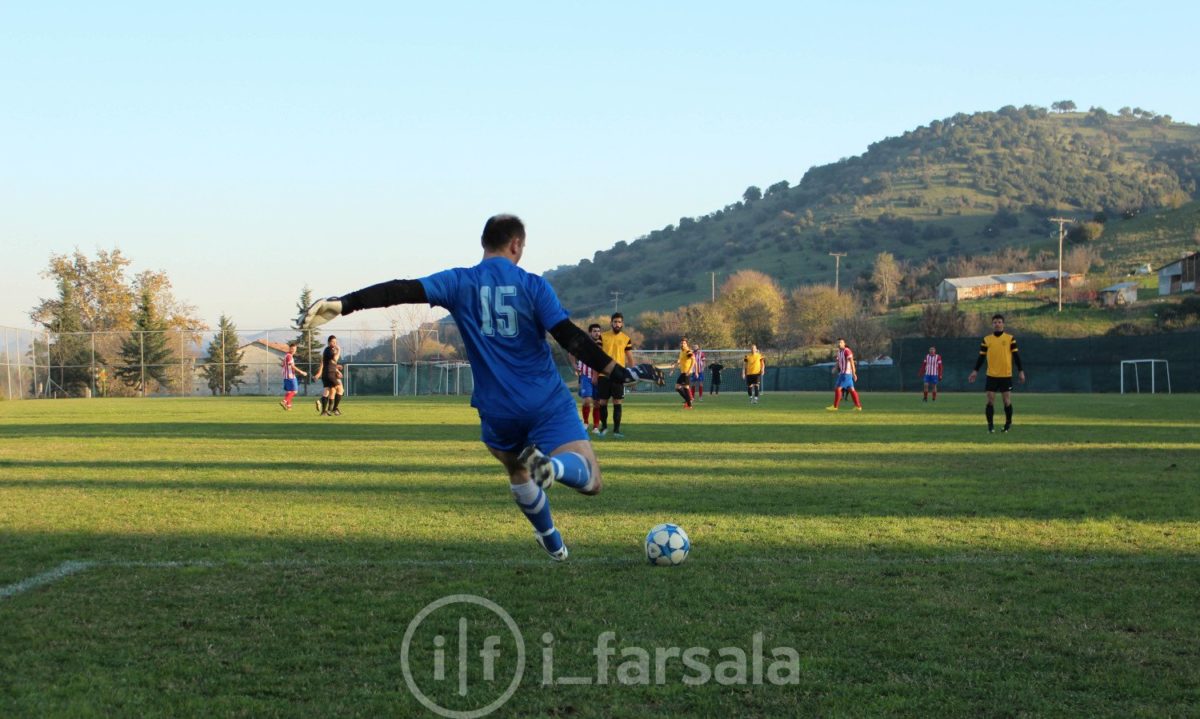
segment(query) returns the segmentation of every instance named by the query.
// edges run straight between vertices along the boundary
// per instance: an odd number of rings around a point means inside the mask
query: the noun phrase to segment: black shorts
[[[606,400],[610,399],[621,400],[625,397],[625,384],[618,382],[613,382],[608,375],[597,377],[596,384],[596,394],[595,398],[598,400]]]
[[[746,382],[747,386],[759,384],[761,379],[761,374],[746,374]]]
[[[675,383],[678,385],[690,386],[690,376],[687,374],[680,373]]]
[[[341,382],[336,376],[325,374],[321,376],[322,378],[323,387],[328,388],[333,388],[338,386]]]
[[[986,376],[985,391],[990,392],[1011,392],[1013,388],[1013,379],[1011,376],[1007,377],[994,377]]]

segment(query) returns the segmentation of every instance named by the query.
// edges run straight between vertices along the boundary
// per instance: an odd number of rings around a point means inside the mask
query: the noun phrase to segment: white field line
[[[55,582],[71,575],[96,568],[141,569],[233,568],[237,569],[344,568],[500,567],[523,567],[528,566],[553,568],[557,565],[546,559],[468,559],[310,560],[73,560],[64,562],[53,569],[0,588],[0,600]],[[1119,556],[991,554],[856,556],[828,554],[772,558],[760,557],[700,560],[706,564],[775,565],[811,565],[834,564],[895,566],[900,565],[1033,565],[1114,567],[1145,565],[1200,565],[1200,555]],[[567,565],[617,566],[646,564],[644,559],[630,557],[571,558]]]
[[[0,599],[4,599],[56,581],[91,568],[95,564],[87,561],[72,561],[64,562],[53,569],[0,588]]]

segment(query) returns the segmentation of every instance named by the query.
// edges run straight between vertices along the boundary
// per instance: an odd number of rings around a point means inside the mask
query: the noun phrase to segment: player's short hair
[[[844,342],[846,338],[842,337],[838,337],[836,341],[840,341]]]
[[[1005,318],[1002,314],[994,314],[991,319],[994,321],[994,320],[999,319],[1003,322]]]
[[[588,328],[589,333],[592,329],[601,329],[601,325],[598,323],[591,323],[588,327]]]
[[[612,320],[619,319],[617,318],[623,319],[623,314],[619,312],[615,312],[610,316],[610,321]]]
[[[331,334],[327,338],[327,343],[332,340],[337,339],[336,336]]]
[[[526,236],[524,224],[517,216],[509,214],[499,214],[489,218],[485,224],[481,238],[481,245],[487,250],[493,251],[502,249],[514,239],[524,240]]]
[[[291,341],[287,343],[287,347],[290,349],[298,347],[298,343],[295,341]]]

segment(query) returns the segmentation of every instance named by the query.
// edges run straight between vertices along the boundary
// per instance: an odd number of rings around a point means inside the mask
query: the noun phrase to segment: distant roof
[[[1122,282],[1100,290],[1100,292],[1118,292],[1125,289],[1134,288],[1138,287],[1140,283],[1134,282]]]
[[[242,346],[242,347],[246,347],[254,345],[262,346],[278,352],[286,354],[289,346],[286,343],[274,342],[261,338]]]
[[[1156,272],[1193,257],[1200,255],[1200,252],[1188,254],[1177,259],[1167,263],[1159,267],[1154,270]]]
[[[973,287],[1012,283],[1018,283],[1057,279],[1057,270],[1044,270],[1019,273],[974,276],[957,278],[946,278],[944,281],[956,287]],[[1070,277],[1072,273],[1062,272],[1064,278]]]

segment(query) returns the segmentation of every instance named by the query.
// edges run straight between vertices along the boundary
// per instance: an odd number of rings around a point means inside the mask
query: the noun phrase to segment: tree
[[[77,250],[71,255],[51,255],[49,267],[41,276],[54,279],[56,284],[65,280],[74,287],[74,300],[77,305],[83,330],[97,332],[129,329],[132,325],[137,294],[125,277],[125,270],[130,263],[117,248],[110,252],[99,250],[96,259],[92,260]],[[35,323],[46,325],[46,318],[54,314],[56,300],[44,300],[29,313]]]
[[[791,347],[797,347],[816,344],[827,344],[833,342],[832,329],[834,322],[855,315],[855,305],[853,297],[850,293],[839,293],[830,285],[811,285],[794,289],[789,298],[782,328],[784,341]]]
[[[208,386],[214,395],[228,396],[234,388],[243,383],[242,376],[247,370],[246,366],[241,362],[242,358],[236,326],[227,316],[221,315],[219,319],[218,331],[209,345],[208,354],[204,361],[201,371],[206,380]]]
[[[901,268],[891,253],[887,252],[882,252],[877,255],[871,275],[871,282],[874,287],[874,295],[877,302],[885,308],[896,295],[902,276]]]
[[[789,181],[783,180],[769,186],[766,192],[766,196],[770,196],[785,192],[789,189],[790,185]]]
[[[762,199],[762,190],[756,186],[750,186],[743,192],[743,199],[747,204],[755,202]]]
[[[1090,221],[1086,221],[1074,225],[1067,233],[1066,239],[1069,244],[1083,244],[1092,242],[1100,238],[1104,231],[1104,225],[1098,222]]]
[[[155,303],[152,292],[147,288],[142,291],[133,330],[122,343],[119,353],[122,363],[115,371],[116,375],[126,386],[133,387],[144,396],[152,379],[160,386],[169,384],[172,353],[169,347],[165,324]]]
[[[890,349],[891,335],[881,322],[861,314],[834,322],[833,333],[836,337],[844,338],[859,359],[871,359],[887,353]]]
[[[58,389],[70,396],[83,396],[89,390],[93,363],[88,339],[83,332],[82,320],[73,285],[65,277],[59,280],[59,296],[52,315],[44,315],[51,322],[47,328],[53,332],[52,341],[48,349],[50,364],[50,380],[57,385]]]
[[[1073,101],[1069,100],[1060,101],[1052,103],[1051,109],[1058,112],[1069,112],[1074,111],[1077,107]]]
[[[302,330],[295,340],[298,344],[295,359],[297,365],[306,373],[301,379],[305,387],[305,394],[307,394],[309,384],[313,381],[313,376],[321,360],[323,345],[313,329]],[[302,290],[297,305],[297,314],[305,312],[314,301],[312,290],[306,284]],[[389,361],[396,362],[395,356]]]
[[[742,270],[731,276],[723,285],[719,302],[723,313],[731,327],[732,339],[740,345],[747,346],[752,343],[769,346],[774,340],[784,306],[784,299],[781,291],[773,279],[763,273],[752,270]]]
[[[683,334],[703,347],[714,348],[730,347],[733,343],[733,333],[719,306],[713,303],[697,303],[684,308],[680,313],[680,328]]]
[[[967,335],[966,316],[955,304],[931,303],[924,306],[918,325],[921,333],[927,337],[959,337]]]

